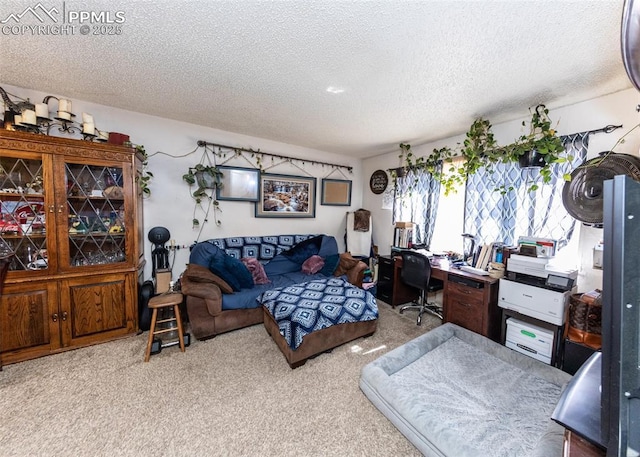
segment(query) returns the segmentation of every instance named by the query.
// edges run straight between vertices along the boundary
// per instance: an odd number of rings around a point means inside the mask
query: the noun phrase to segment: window
[[[445,196],[442,188],[428,173],[411,171],[397,180],[393,217],[393,221],[411,221],[416,223],[418,240],[432,251],[448,251],[463,252],[463,232],[476,235],[478,243],[483,244],[498,241],[511,245],[515,244],[519,236],[532,236],[557,239],[559,249],[568,245],[574,231],[576,221],[567,213],[562,202],[562,192],[564,185],[563,174],[571,171],[585,160],[588,144],[588,133],[579,133],[562,138],[574,160],[555,165],[550,183],[538,183],[539,188],[534,192],[528,192],[531,183],[539,177],[536,169],[520,169],[517,164],[503,164],[494,166],[492,174],[483,169],[470,177],[466,185]],[[502,185],[513,186],[513,190],[503,194],[495,190]],[[417,187],[410,193],[408,188],[412,180],[417,180]]]
[[[588,133],[581,133],[564,137],[565,146],[573,157],[573,160],[553,166],[551,182],[545,184],[538,182],[539,189],[533,193],[528,190],[537,173],[536,169],[520,169],[517,164],[499,164],[490,172],[483,168],[467,180],[464,209],[465,231],[475,235],[480,243],[499,241],[512,245],[516,243],[519,236],[530,236],[557,239],[559,249],[568,244],[575,226],[575,220],[566,211],[562,202],[562,192],[564,185],[563,174],[568,173],[585,160],[588,143]],[[514,189],[503,194],[494,189],[503,185]]]
[[[414,222],[416,226],[414,244],[423,244],[429,249],[438,210],[438,201],[440,193],[440,183],[433,179],[431,174],[421,170],[409,170],[402,176],[398,176],[396,183],[393,210],[393,221]],[[396,171],[401,174],[402,169]]]
[[[438,210],[434,226],[433,236],[431,244],[431,251],[436,252],[453,251],[459,253],[463,253],[463,242],[462,233],[464,233],[464,214],[465,186],[462,183],[455,188],[455,192],[450,192],[449,195],[444,195],[444,189],[441,185],[440,192]],[[454,159],[454,164],[462,159]]]

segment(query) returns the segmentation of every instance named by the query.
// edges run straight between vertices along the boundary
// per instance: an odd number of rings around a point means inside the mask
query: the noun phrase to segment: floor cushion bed
[[[563,428],[550,419],[562,390],[571,377],[567,373],[514,351],[484,337],[452,324],[447,323],[389,352],[363,368],[360,381],[361,389],[371,402],[426,456],[477,457],[562,457]]]

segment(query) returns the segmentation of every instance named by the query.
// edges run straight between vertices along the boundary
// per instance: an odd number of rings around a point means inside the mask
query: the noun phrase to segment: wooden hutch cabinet
[[[142,235],[142,196],[136,183],[142,167],[141,158],[133,148],[19,132],[0,130],[0,252],[14,252],[0,300],[0,366],[125,336],[137,332],[137,286],[144,262]]]

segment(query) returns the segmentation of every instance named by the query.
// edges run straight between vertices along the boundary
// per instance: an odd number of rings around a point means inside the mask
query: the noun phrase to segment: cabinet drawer
[[[483,334],[483,321],[484,313],[482,301],[477,301],[472,299],[467,295],[450,292],[448,297],[447,306],[447,321],[461,326],[477,333]]]
[[[454,295],[458,295],[462,297],[467,297],[464,299],[471,301],[482,303],[483,299],[484,289],[473,288],[466,285],[454,282],[450,280],[448,283],[448,289],[449,293]]]
[[[385,282],[389,283],[389,287],[392,287],[393,285],[394,265],[392,260],[387,258],[379,257],[378,274],[378,282],[380,283]]]
[[[376,298],[381,300],[389,304],[392,304],[392,296],[389,290],[383,289],[378,288],[376,296]]]
[[[388,282],[392,284],[393,275],[393,271],[383,271],[381,268],[378,273],[378,281],[380,282],[384,282],[382,281]]]
[[[380,278],[378,281],[377,290],[377,294],[378,298],[384,297],[387,298],[391,298],[391,297],[393,290],[393,284],[391,280],[385,280]]]

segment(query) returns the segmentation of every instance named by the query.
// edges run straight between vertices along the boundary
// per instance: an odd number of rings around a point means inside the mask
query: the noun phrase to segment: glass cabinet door
[[[125,200],[123,190],[123,171],[121,167],[70,163],[65,163],[65,176],[68,222],[68,248],[70,267],[112,264],[126,261],[125,212]]]
[[[0,255],[11,253],[15,254],[9,267],[11,271],[30,270],[44,270],[48,269],[47,232],[47,218],[43,180],[43,164],[42,159],[17,158],[2,156],[0,160]]]

